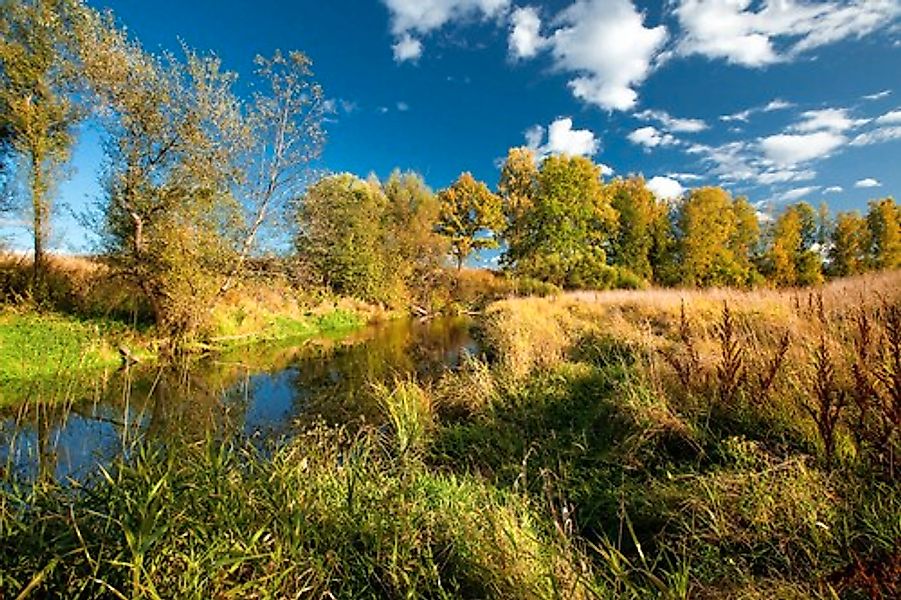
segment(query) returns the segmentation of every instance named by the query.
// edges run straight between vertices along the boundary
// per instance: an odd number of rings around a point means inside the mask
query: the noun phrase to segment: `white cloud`
[[[416,61],[421,57],[423,50],[422,44],[418,39],[414,38],[408,33],[404,33],[392,47],[394,55],[395,62]]]
[[[741,122],[747,122],[749,118],[753,111],[752,109],[749,109],[735,113],[726,115],[722,115],[719,117],[721,121],[728,122],[740,121]]]
[[[875,121],[878,124],[901,124],[901,109],[896,109],[885,114],[877,118]]]
[[[840,193],[844,191],[843,187],[839,186],[829,186],[823,190],[823,193],[826,194],[836,193]]]
[[[771,112],[784,109],[791,108],[796,106],[792,103],[778,98],[771,101],[761,109],[764,112]]]
[[[397,101],[396,107],[399,112],[406,112],[410,110],[410,108],[409,104],[403,101],[399,101],[398,103]]]
[[[423,50],[421,37],[453,21],[477,17],[492,18],[504,13],[510,5],[510,0],[382,0],[388,9],[391,17],[391,29],[397,42],[393,45],[395,59],[399,62],[419,59]]]
[[[697,119],[672,117],[666,111],[654,110],[645,110],[635,114],[636,118],[644,120],[656,120],[666,128],[671,131],[689,133],[695,133],[705,130],[709,127],[704,120]]]
[[[854,186],[856,188],[871,188],[880,187],[881,183],[877,180],[873,178],[866,178],[857,181]]]
[[[637,11],[631,0],[577,0],[556,17],[555,22],[560,27],[547,38],[557,68],[577,74],[568,84],[574,95],[585,102],[610,110],[628,110],[636,104],[637,94],[634,88],[641,84],[650,73],[652,61],[662,48],[667,38],[665,26],[645,27],[643,13]]]
[[[858,135],[849,143],[853,146],[863,146],[901,139],[901,126],[890,126],[875,129]]]
[[[543,144],[545,136],[545,130],[541,125],[536,125],[528,129],[525,133],[527,145],[534,150],[539,159],[550,155],[563,154],[574,156],[594,156],[600,148],[600,141],[590,129],[573,129],[573,123],[571,118],[559,118],[550,124],[547,129],[547,143]]]
[[[678,198],[684,193],[685,189],[679,182],[672,178],[661,176],[655,176],[645,183],[647,187],[657,198],[666,200]]]
[[[600,168],[602,176],[608,177],[614,174],[614,169],[608,165],[601,163],[597,163]]]
[[[671,134],[659,131],[654,126],[646,126],[633,131],[627,136],[629,140],[635,144],[643,146],[650,149],[660,146],[670,146],[676,144],[677,140]]]
[[[764,185],[770,185],[778,183],[784,183],[796,181],[806,181],[816,178],[816,171],[809,169],[800,170],[790,169],[772,169],[760,172],[753,179],[758,183]]]
[[[817,186],[809,186],[805,187],[795,188],[782,193],[775,198],[779,200],[788,202],[801,199],[808,196],[820,188]]]
[[[802,169],[794,165],[778,165],[764,155],[760,141],[752,142],[738,141],[712,147],[701,144],[692,145],[687,149],[687,153],[701,156],[703,161],[709,165],[709,173],[724,181],[731,182],[749,181],[762,185],[812,180],[817,176],[813,169]]]
[[[767,160],[779,166],[792,166],[818,158],[825,157],[848,141],[846,137],[833,131],[818,131],[813,133],[795,135],[789,134],[778,134],[761,139],[760,146]]]
[[[842,132],[861,125],[867,123],[868,119],[852,119],[848,114],[848,109],[830,109],[813,110],[803,112],[801,122],[792,127],[792,130],[802,132],[809,132],[826,130],[836,132]]]
[[[873,101],[881,99],[891,95],[892,91],[887,89],[879,92],[867,95],[862,96],[862,99]]]
[[[510,17],[511,27],[508,43],[510,55],[516,59],[533,58],[548,42],[540,34],[541,20],[535,7],[522,7],[514,10]]]
[[[741,122],[748,122],[751,115],[760,112],[772,112],[794,107],[794,103],[777,98],[775,98],[765,105],[751,108],[731,114],[719,116],[721,121],[728,122],[740,121]]]
[[[759,3],[748,0],[679,0],[675,12],[683,31],[683,37],[678,41],[677,51],[684,55],[699,54],[712,59],[723,59],[731,63],[749,67],[759,67],[791,59],[806,51],[850,37],[861,37],[891,23],[901,12],[901,4],[895,0],[838,0],[827,2],[798,2],[794,0],[769,0]]]
[[[685,173],[676,172],[672,173],[668,173],[666,176],[669,178],[674,179],[681,181],[687,182],[696,181],[703,179],[700,175],[689,173]]]

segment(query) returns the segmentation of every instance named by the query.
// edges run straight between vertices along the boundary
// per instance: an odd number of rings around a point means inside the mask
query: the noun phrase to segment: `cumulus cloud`
[[[598,163],[602,176],[608,177],[614,174],[614,169],[608,165],[603,163]]]
[[[857,181],[854,186],[856,188],[871,188],[880,187],[881,183],[877,180],[873,178],[866,178]]]
[[[418,39],[414,38],[408,33],[404,33],[392,47],[395,61],[399,62],[412,61],[416,61],[421,57],[423,49],[422,44]]]
[[[656,176],[646,182],[646,186],[657,198],[665,200],[674,199],[680,197],[686,191],[680,182],[670,177]]]
[[[659,146],[670,146],[677,143],[675,137],[668,133],[659,131],[654,126],[647,126],[635,130],[627,136],[630,141],[637,145],[641,145],[648,149],[655,148]]]
[[[806,51],[850,37],[861,37],[893,22],[901,13],[901,4],[894,0],[836,0],[828,2],[800,2],[793,0],[769,0],[759,3],[748,0],[679,0],[674,12],[684,32],[677,45],[677,51],[684,55],[700,54],[712,59],[722,59],[734,64],[750,67],[759,67],[791,59]]]
[[[657,110],[645,110],[635,114],[636,117],[643,120],[654,120],[658,122],[667,129],[674,132],[693,133],[705,130],[709,127],[706,122],[700,119],[684,118],[673,117],[665,111]]]
[[[541,21],[537,9],[533,7],[522,7],[514,10],[510,17],[511,27],[508,42],[510,56],[516,59],[522,59],[534,57],[546,44],[546,40],[540,35]]]
[[[665,26],[644,27],[644,14],[638,11],[630,0],[577,0],[556,17],[555,22],[559,27],[547,39],[557,68],[576,74],[568,84],[574,95],[585,102],[610,110],[628,110],[636,104],[638,94],[635,90],[649,75],[654,57],[659,53],[668,38]]]
[[[565,154],[573,156],[593,156],[600,150],[600,141],[590,129],[573,129],[573,122],[571,118],[558,118],[547,127],[547,140],[545,144],[545,128],[539,125],[529,128],[525,133],[527,146],[533,150],[539,159],[550,155]]]
[[[829,186],[822,191],[826,194],[839,193],[840,193],[844,191],[843,187],[839,186]]]
[[[825,130],[836,132],[842,132],[847,130],[867,123],[869,119],[852,119],[849,115],[848,109],[841,109],[830,108],[826,109],[806,111],[801,114],[802,120],[791,128],[795,131],[804,132],[809,132]]]
[[[423,52],[421,37],[451,22],[471,18],[491,18],[505,13],[510,5],[510,0],[382,0],[389,10],[391,21],[391,30],[397,42],[393,46],[395,59],[399,62],[418,59]]]
[[[825,157],[846,143],[847,139],[844,135],[831,131],[818,131],[813,133],[801,134],[780,134],[763,138],[760,143],[761,148],[766,158],[777,165],[784,166],[792,166],[815,159]]]
[[[875,121],[878,124],[901,124],[901,109],[896,109],[885,114],[877,118]]]

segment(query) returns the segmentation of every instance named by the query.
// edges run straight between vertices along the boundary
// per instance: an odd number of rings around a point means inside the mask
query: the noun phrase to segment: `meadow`
[[[901,506],[897,478],[901,336],[900,273],[892,272],[830,282],[824,288],[786,291],[668,290],[585,292],[495,301],[475,320],[485,354],[427,384],[408,377],[373,390],[382,408],[380,420],[306,424],[298,436],[265,444],[219,435],[133,447],[114,463],[81,482],[23,481],[8,473],[0,493],[0,591],[13,597],[82,597],[791,598],[893,598],[901,586]]]

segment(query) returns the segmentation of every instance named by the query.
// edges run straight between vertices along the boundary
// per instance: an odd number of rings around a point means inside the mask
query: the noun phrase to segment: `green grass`
[[[132,460],[119,462],[87,488],[73,489],[50,484],[33,486],[12,484],[0,488],[0,595],[13,597],[26,588],[36,597],[210,598],[215,597],[461,598],[576,598],[585,596],[591,583],[576,549],[568,545],[525,497],[487,485],[477,478],[432,471],[414,461],[400,461],[387,452],[376,428],[364,428],[360,433],[316,427],[294,443],[274,448],[268,455],[241,444],[204,443],[141,449]]]
[[[261,326],[250,332],[236,333],[243,330],[240,315],[231,315],[220,319],[216,326],[216,333],[211,338],[208,345],[217,350],[221,350],[252,345],[256,343],[278,341],[293,341],[316,337],[326,337],[337,338],[366,324],[365,317],[353,312],[337,309],[320,315],[310,315],[299,317],[272,314]]]
[[[0,310],[0,391],[0,404],[21,396],[22,389],[52,387],[67,379],[93,375],[105,369],[115,368],[120,362],[117,345],[128,342],[129,347],[136,347],[131,342],[137,337],[130,328],[116,321],[100,319],[81,319],[54,313],[21,312],[12,310]],[[150,357],[146,352],[140,352],[144,359]]]

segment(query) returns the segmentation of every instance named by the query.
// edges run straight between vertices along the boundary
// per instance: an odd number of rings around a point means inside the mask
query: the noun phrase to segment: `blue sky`
[[[151,50],[178,49],[179,39],[199,50],[214,50],[231,70],[248,75],[255,54],[270,54],[276,49],[301,49],[313,59],[316,76],[334,103],[322,165],[331,170],[385,176],[394,168],[418,170],[435,190],[446,186],[464,169],[495,186],[499,161],[511,146],[531,144],[539,154],[562,152],[589,154],[613,175],[643,174],[662,197],[699,185],[718,184],[761,204],[761,209],[803,199],[815,204],[825,199],[834,210],[863,209],[869,199],[898,193],[901,177],[901,0],[676,0],[661,2],[622,0],[316,0],[217,0],[92,0],[93,7],[113,9],[119,20]],[[74,252],[87,250],[87,236],[72,216],[99,194],[98,174],[102,159],[98,132],[86,128],[80,136],[67,182],[60,187],[53,247]],[[27,232],[8,219],[0,231],[16,245],[27,246]]]

